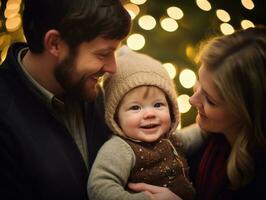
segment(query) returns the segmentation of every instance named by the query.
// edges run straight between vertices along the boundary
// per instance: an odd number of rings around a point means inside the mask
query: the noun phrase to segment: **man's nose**
[[[104,71],[109,73],[112,74],[116,72],[117,65],[116,64],[115,56],[113,55],[112,55],[105,64],[104,67]]]

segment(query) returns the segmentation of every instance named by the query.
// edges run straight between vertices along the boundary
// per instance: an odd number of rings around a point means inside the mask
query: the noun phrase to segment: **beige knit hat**
[[[124,96],[128,92],[134,88],[147,85],[151,86],[155,86],[163,90],[166,95],[169,102],[170,113],[172,122],[171,127],[169,134],[175,131],[177,127],[179,120],[179,115],[177,101],[177,96],[174,84],[170,78],[168,73],[161,63],[153,58],[147,55],[135,52],[131,50],[128,47],[124,46],[118,50],[116,55],[117,67],[117,72],[114,74],[105,74],[103,81],[103,86],[105,97],[105,119],[107,124],[114,134],[119,135],[125,137],[121,129],[115,120],[115,114],[119,104]]]

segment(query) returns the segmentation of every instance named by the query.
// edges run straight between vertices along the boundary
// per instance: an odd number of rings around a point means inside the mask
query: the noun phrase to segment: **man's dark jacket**
[[[36,91],[30,82],[26,78],[17,60],[17,56],[20,49],[27,46],[21,43],[16,43],[10,48],[6,59],[0,68],[0,199],[7,199],[62,200],[71,199],[76,200],[87,199],[86,188],[87,180],[89,171],[86,167],[78,148],[70,134],[64,125],[54,117],[49,108]],[[89,166],[90,168],[100,147],[108,138],[109,131],[104,123],[102,101],[99,99],[93,103],[84,102],[84,114],[86,129],[89,160]]]

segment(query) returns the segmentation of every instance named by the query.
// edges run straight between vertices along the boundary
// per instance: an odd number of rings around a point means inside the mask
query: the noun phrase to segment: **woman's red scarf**
[[[228,179],[226,173],[226,167],[227,161],[230,151],[230,145],[222,134],[216,134],[211,136],[210,136],[209,140],[203,153],[199,166],[196,178],[196,182],[197,200],[217,200],[221,199],[225,200],[230,199],[230,192],[228,189]]]

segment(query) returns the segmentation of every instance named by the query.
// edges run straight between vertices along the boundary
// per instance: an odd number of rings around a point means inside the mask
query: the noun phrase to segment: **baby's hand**
[[[163,187],[156,186],[144,183],[129,183],[128,186],[130,189],[136,192],[145,192],[145,194],[147,194],[151,200],[182,200],[182,199],[167,188]]]

